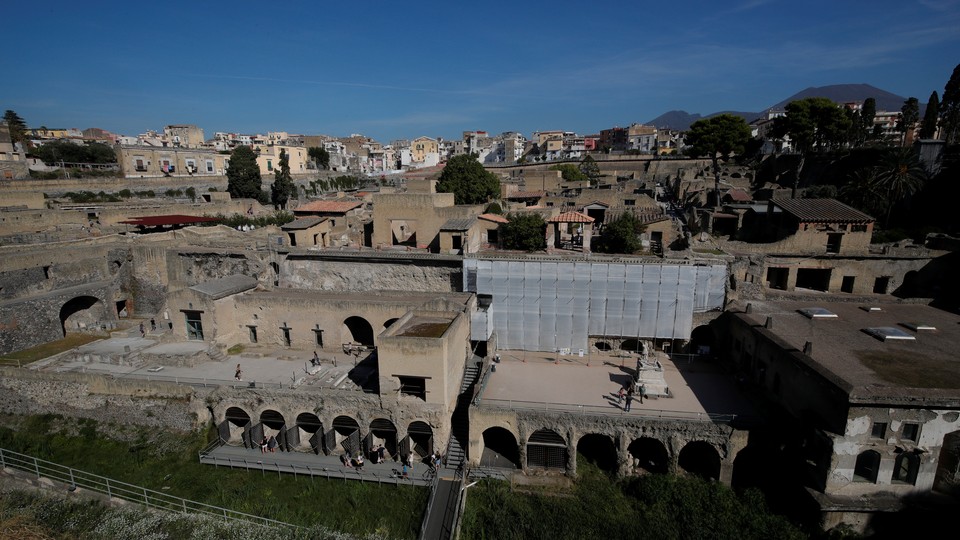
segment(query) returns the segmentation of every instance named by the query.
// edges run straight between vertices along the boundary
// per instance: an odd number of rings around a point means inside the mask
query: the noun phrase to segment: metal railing
[[[659,410],[637,409],[633,411],[627,411],[609,406],[577,404],[569,404],[514,400],[484,399],[478,399],[476,405],[485,408],[501,408],[515,410],[531,410],[553,412],[570,412],[580,414],[585,414],[609,416],[622,416],[662,419],[700,421],[718,423],[731,423],[737,418],[736,414]]]
[[[151,508],[176,512],[202,514],[227,520],[269,527],[301,528],[296,525],[186,499],[98,475],[9,450],[0,448],[0,468],[10,468],[33,474],[38,478],[46,478],[68,484],[71,490],[81,488],[107,495],[110,499],[120,499]]]

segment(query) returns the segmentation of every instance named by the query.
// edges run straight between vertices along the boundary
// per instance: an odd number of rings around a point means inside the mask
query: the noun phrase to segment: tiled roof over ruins
[[[781,208],[786,212],[792,215],[802,222],[835,223],[866,223],[873,222],[874,218],[834,199],[773,199],[771,203]]]
[[[364,201],[356,200],[332,200],[330,201],[315,201],[298,206],[294,211],[297,213],[319,212],[326,213],[345,213],[362,205]]]

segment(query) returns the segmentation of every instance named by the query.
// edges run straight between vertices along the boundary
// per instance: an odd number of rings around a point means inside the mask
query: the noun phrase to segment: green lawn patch
[[[13,365],[22,366],[69,350],[107,337],[101,334],[69,334],[61,339],[31,348],[11,353],[4,355],[0,355],[0,364],[5,365]]]
[[[417,538],[429,493],[425,488],[406,485],[397,486],[324,479],[213,467],[199,463],[198,452],[208,441],[205,435],[170,432],[155,433],[131,443],[101,437],[96,422],[46,415],[20,419],[17,428],[0,427],[0,446],[57,463],[192,500],[307,527],[319,524],[330,529],[357,535],[376,534],[391,538]]]

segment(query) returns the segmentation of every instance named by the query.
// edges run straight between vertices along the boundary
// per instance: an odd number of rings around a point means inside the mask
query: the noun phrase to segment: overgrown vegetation
[[[251,226],[262,227],[270,225],[279,226],[292,222],[295,218],[291,213],[284,211],[276,211],[271,214],[265,215],[253,216],[237,213],[228,216],[220,213],[213,216],[219,219],[219,222],[210,222],[201,226],[211,226],[221,224],[233,228],[245,226]]]
[[[80,163],[103,164],[116,163],[116,157],[112,147],[103,143],[77,144],[72,142],[50,141],[33,149],[31,153],[49,165],[55,165],[62,162],[69,163]]]
[[[523,250],[532,252],[546,249],[545,233],[547,225],[541,215],[534,213],[526,213],[522,214],[508,214],[509,223],[504,223],[499,226],[501,244],[504,249]]]
[[[651,475],[615,481],[578,455],[578,478],[570,496],[559,497],[516,493],[507,482],[485,479],[468,491],[461,538],[467,540],[493,538],[502,539],[550,538],[557,539],[606,538],[681,538],[798,539],[806,536],[784,518],[769,512],[763,496],[758,490],[747,490],[741,497],[725,485],[694,478],[665,475]]]
[[[570,163],[553,165],[549,170],[556,170],[561,171],[562,178],[566,181],[588,181],[591,179],[583,172],[582,172],[578,166]]]
[[[122,176],[120,171],[115,169],[90,169],[70,167],[49,171],[37,171],[29,170],[30,177],[34,179],[45,180],[68,178],[118,177]]]
[[[268,528],[237,522],[229,522],[212,517],[158,512],[147,512],[134,508],[108,508],[100,502],[55,495],[22,491],[0,492],[0,529],[6,537],[28,539],[79,538],[163,540],[193,539],[278,540],[292,539],[343,540],[361,537],[332,531],[319,525],[304,529]],[[372,535],[365,538],[383,538],[379,535]]]
[[[337,481],[212,467],[198,463],[197,453],[208,441],[207,436],[197,433],[162,432],[152,429],[115,426],[100,426],[89,420],[66,419],[55,414],[21,418],[4,418],[0,430],[0,447],[188,499],[306,527],[317,525],[358,535],[375,533],[389,538],[416,538],[428,495],[427,490],[409,485],[387,486],[351,481]],[[105,431],[124,429],[135,438],[131,443],[102,436]],[[134,538],[140,535],[107,536],[107,538]],[[168,538],[188,537],[172,535]]]
[[[355,189],[359,187],[362,183],[361,179],[355,176],[349,175],[343,175],[325,180],[321,179],[315,180],[309,182],[311,189],[312,195],[333,191],[342,191]]]
[[[642,246],[638,235],[644,231],[645,227],[637,216],[631,212],[625,212],[604,225],[600,240],[595,247],[596,252],[616,254],[631,254],[640,250]]]

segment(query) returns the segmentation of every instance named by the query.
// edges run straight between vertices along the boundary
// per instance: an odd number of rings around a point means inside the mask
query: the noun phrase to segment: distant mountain
[[[877,101],[877,111],[899,111],[906,98],[880,89],[867,84],[840,84],[820,87],[810,87],[787,98],[759,112],[720,111],[704,116],[697,113],[691,113],[675,110],[663,114],[645,124],[668,129],[685,130],[689,129],[690,125],[698,120],[726,113],[740,116],[749,122],[763,115],[766,110],[773,109],[781,109],[791,101],[812,97],[824,97],[838,103],[861,101],[871,97]],[[921,112],[925,104],[921,103]]]

